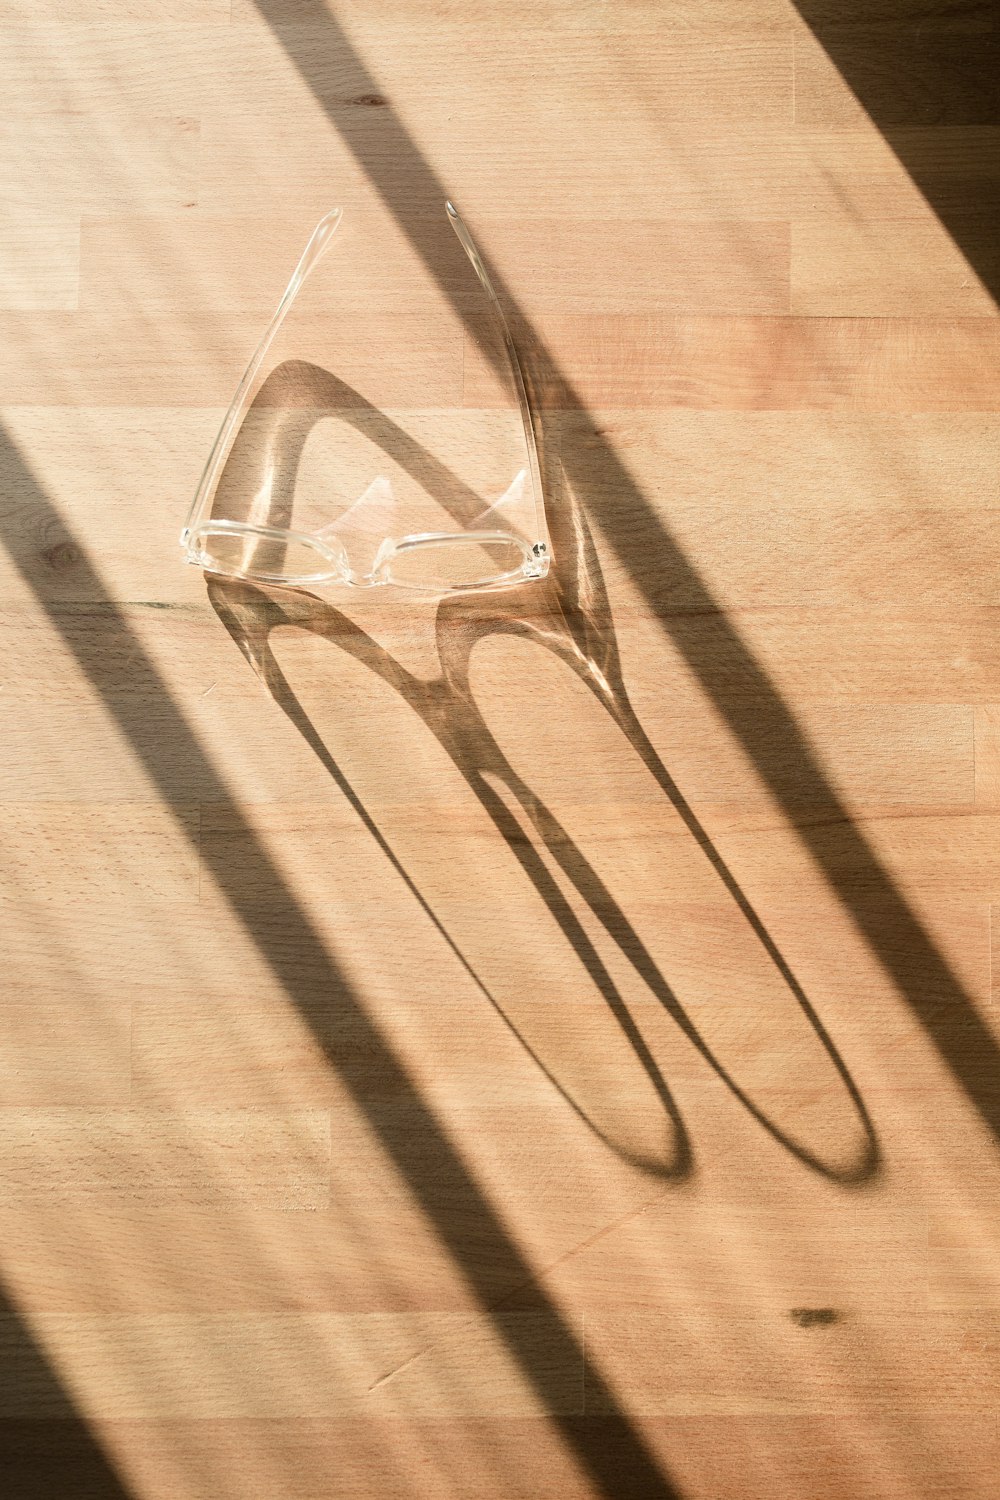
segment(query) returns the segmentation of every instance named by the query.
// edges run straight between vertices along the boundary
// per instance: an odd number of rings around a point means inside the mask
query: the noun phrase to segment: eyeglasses
[[[359,232],[348,236],[346,264],[339,286],[318,273],[343,216],[335,209],[318,223],[233,398],[206,463],[181,539],[187,562],[219,575],[287,586],[384,585],[436,593],[510,586],[545,576],[550,564],[538,455],[524,378],[508,325],[476,246],[453,204],[446,203],[446,217],[461,247],[454,292],[455,264],[432,279],[398,234],[365,235],[366,214],[358,214]],[[338,331],[352,311],[368,320],[370,345],[360,351],[360,377],[383,387],[371,401],[327,366],[336,362]],[[371,282],[381,277],[400,304],[373,318]],[[452,319],[452,334],[436,341],[432,332],[442,311]],[[418,347],[407,356],[398,347],[407,335]],[[338,307],[344,284],[354,307]]]

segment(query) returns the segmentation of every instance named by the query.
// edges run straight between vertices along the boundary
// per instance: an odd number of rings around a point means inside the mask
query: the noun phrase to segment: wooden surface
[[[711,0],[435,0],[0,0],[0,402],[2,418],[0,889],[4,986],[0,1018],[0,1424],[5,1496],[162,1500],[652,1500],[969,1500],[996,1495],[1000,1334],[1000,1041],[990,959],[1000,892],[1000,322],[997,318],[1000,119],[995,12],[961,0]],[[403,245],[454,194],[502,282],[539,407],[558,569],[545,587],[442,608],[379,596],[358,606],[214,583],[181,566],[175,536],[224,405],[303,239],[321,211],[392,212]],[[488,402],[492,376],[467,338],[428,344],[437,401]],[[407,289],[385,272],[385,303],[345,322],[339,368],[378,377],[371,339],[392,329]]]

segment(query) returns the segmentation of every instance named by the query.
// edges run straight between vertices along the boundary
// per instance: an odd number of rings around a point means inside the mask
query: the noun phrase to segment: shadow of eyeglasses
[[[776,943],[657,753],[630,702],[597,552],[582,508],[568,485],[548,517],[557,564],[546,582],[497,594],[445,596],[434,620],[440,675],[433,681],[417,678],[339,609],[311,594],[210,576],[210,602],[251,665],[337,783],[472,978],[563,1098],[598,1137],[637,1169],[661,1178],[680,1179],[694,1170],[689,1136],[659,1065],[579,917],[498,787],[505,789],[544,849],[663,1008],[724,1085],[771,1137],[807,1167],[840,1184],[870,1181],[880,1169],[880,1153],[873,1124],[844,1060]],[[775,1122],[750,1096],[705,1041],[622,908],[550,809],[513,768],[481,714],[469,679],[473,648],[490,636],[516,634],[544,647],[574,671],[612,719],[677,814],[747,923],[826,1054],[852,1105],[862,1138],[847,1164],[829,1162]],[[616,1021],[665,1111],[674,1138],[665,1162],[632,1152],[614,1142],[541,1059],[493,997],[398,860],[314,727],[274,656],[269,637],[280,627],[293,627],[332,641],[389,684],[422,719],[454,762],[550,912]],[[458,514],[477,498],[439,458],[329,371],[293,360],[275,369],[256,399],[269,416],[238,437],[229,460],[245,479],[263,466],[273,475],[270,525],[289,526],[294,506],[295,476],[313,426],[330,415],[357,425],[412,477]],[[228,513],[239,497],[223,474],[218,492]]]

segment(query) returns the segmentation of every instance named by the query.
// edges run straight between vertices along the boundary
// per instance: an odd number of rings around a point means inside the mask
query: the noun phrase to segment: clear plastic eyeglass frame
[[[460,485],[467,504],[446,511],[442,529],[409,529],[399,521],[415,519],[395,502],[390,481],[379,472],[347,511],[364,511],[363,528],[371,544],[363,556],[354,556],[337,521],[304,531],[267,523],[252,505],[247,521],[212,514],[213,502],[240,431],[267,378],[269,353],[299,294],[327,252],[343,215],[334,209],[316,227],[238,387],[211,450],[180,538],[187,563],[223,576],[296,587],[342,584],[365,588],[384,585],[435,593],[508,587],[544,577],[551,562],[537,449],[524,377],[511,334],[490,279],[466,226],[450,201],[445,205],[447,218],[487,299],[499,365],[510,365],[499,373],[508,388],[518,454],[503,471],[502,494],[488,493],[469,507],[470,485]],[[450,473],[435,459],[427,459],[436,472]]]

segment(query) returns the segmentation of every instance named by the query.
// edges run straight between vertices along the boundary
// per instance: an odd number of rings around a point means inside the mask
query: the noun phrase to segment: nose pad
[[[317,538],[343,553],[351,582],[362,586],[376,582],[375,574],[384,557],[391,548],[395,521],[398,511],[398,501],[389,478],[379,475],[371,482],[359,498],[331,523],[314,533]]]

